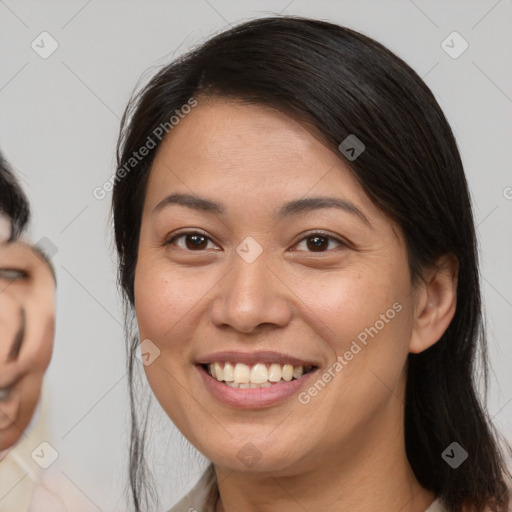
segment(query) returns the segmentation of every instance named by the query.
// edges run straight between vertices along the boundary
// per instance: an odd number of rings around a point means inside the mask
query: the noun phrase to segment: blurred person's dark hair
[[[0,214],[4,215],[10,223],[11,227],[9,241],[17,239],[29,221],[30,215],[30,207],[26,196],[8,163],[0,151]]]

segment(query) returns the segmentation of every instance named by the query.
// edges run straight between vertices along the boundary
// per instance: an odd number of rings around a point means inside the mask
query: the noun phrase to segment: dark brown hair
[[[25,195],[9,165],[0,152],[0,212],[4,214],[10,222],[11,226],[10,242],[18,237],[28,223],[30,216],[30,209],[28,201]]]
[[[463,507],[480,512],[488,505],[493,511],[506,511],[509,496],[505,482],[506,469],[493,426],[478,393],[477,369],[481,368],[487,383],[486,343],[482,317],[476,236],[468,188],[458,148],[451,129],[432,92],[412,68],[383,45],[353,30],[320,20],[283,16],[248,21],[220,34],[160,70],[130,102],[123,117],[117,153],[118,169],[125,168],[129,160],[146,142],[150,135],[192,97],[219,96],[274,107],[313,127],[348,166],[370,198],[401,227],[406,241],[412,278],[420,280],[423,271],[433,266],[441,255],[454,254],[459,262],[457,309],[451,324],[438,342],[423,353],[409,355],[405,407],[405,438],[407,457],[421,486],[434,491],[450,511],[461,512]],[[134,276],[145,189],[155,154],[161,141],[147,155],[115,181],[112,204],[119,264],[119,283],[125,295],[129,312],[134,306]],[[138,424],[133,385],[133,361],[138,342],[136,335],[128,340],[130,384],[132,403],[131,488],[136,511],[141,510],[144,471],[143,431]],[[364,142],[365,150],[356,160],[347,161],[337,147],[351,133]],[[455,441],[469,453],[468,459],[455,470],[441,458],[442,452]]]

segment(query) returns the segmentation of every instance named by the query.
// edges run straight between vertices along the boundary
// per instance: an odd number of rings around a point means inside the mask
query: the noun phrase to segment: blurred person
[[[25,230],[30,217],[29,203],[14,174],[0,153],[0,512],[13,512],[38,511],[56,512],[65,510],[63,502],[45,483],[45,458],[51,455],[47,446],[40,443],[51,441],[51,435],[48,424],[48,396],[43,384],[44,376],[50,362],[53,348],[55,327],[55,302],[56,282],[53,267],[42,251],[28,241]]]

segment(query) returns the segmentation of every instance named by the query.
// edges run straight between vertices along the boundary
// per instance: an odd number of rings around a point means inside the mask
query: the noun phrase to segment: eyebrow
[[[336,208],[346,212],[355,216],[371,227],[369,220],[363,212],[348,200],[332,197],[322,196],[294,200],[284,204],[275,212],[273,216],[275,220],[280,220],[295,215],[303,215],[315,210],[330,208]],[[212,200],[195,195],[182,193],[174,193],[165,197],[153,210],[152,216],[167,207],[173,205],[181,205],[195,210],[218,215],[224,214],[226,210],[223,205]]]

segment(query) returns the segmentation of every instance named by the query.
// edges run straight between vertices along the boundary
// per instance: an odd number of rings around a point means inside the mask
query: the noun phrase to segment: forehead
[[[302,161],[307,156],[307,152],[318,152],[323,146],[301,123],[280,111],[263,105],[250,104],[237,100],[230,100],[219,98],[207,98],[198,100],[198,106],[182,119],[165,139],[160,152],[171,151],[178,157],[187,157],[204,164],[211,162],[218,166],[221,159],[224,163],[221,168],[226,169],[233,165],[238,166],[243,158],[244,167],[257,168],[261,165],[284,160]],[[251,155],[251,162],[247,161],[247,155]]]
[[[17,240],[10,242],[0,242],[0,267],[6,266],[19,267],[25,267],[30,270],[41,270],[47,274],[50,273],[54,282],[56,280],[55,271],[53,265],[41,249],[35,245],[22,240]]]
[[[372,208],[372,204],[341,157],[325,144],[314,131],[284,113],[270,107],[217,98],[198,101],[198,105],[173,128],[160,147],[152,166],[148,187],[148,195],[152,195],[154,200],[174,189],[184,192],[213,196],[244,205],[248,199],[266,202],[284,202],[286,195],[290,200],[309,195],[328,194],[340,197],[348,195],[364,207]]]

